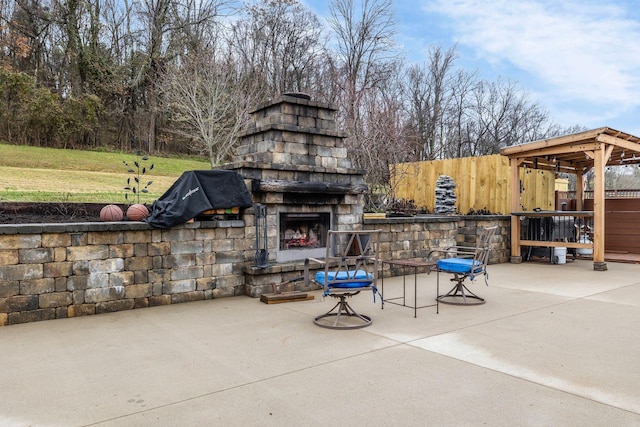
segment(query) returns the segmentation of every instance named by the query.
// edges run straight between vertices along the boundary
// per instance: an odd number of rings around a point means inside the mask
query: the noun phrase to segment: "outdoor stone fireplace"
[[[272,101],[260,105],[251,112],[253,122],[240,136],[240,144],[232,163],[226,164],[222,168],[238,171],[249,183],[254,203],[266,206],[268,262],[273,264],[300,261],[308,257],[324,257],[325,244],[324,238],[328,229],[343,230],[361,228],[365,193],[367,189],[364,179],[364,170],[352,168],[344,143],[346,133],[338,129],[335,121],[336,107],[326,103],[311,100],[306,94],[282,94]]]

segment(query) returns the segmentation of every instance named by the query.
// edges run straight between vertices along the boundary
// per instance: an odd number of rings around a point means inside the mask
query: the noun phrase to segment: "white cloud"
[[[454,37],[460,44],[472,49],[485,61],[498,67],[505,64],[514,66],[537,80],[537,92],[552,104],[586,103],[585,107],[604,119],[640,106],[640,45],[640,16],[629,2],[593,0],[566,0],[562,2],[551,0],[435,0],[429,4],[428,11],[446,15]]]

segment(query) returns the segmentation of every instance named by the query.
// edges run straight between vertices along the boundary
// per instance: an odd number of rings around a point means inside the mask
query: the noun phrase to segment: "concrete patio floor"
[[[318,293],[313,301],[267,305],[254,298],[240,297],[12,326],[0,327],[0,426],[312,426],[344,424],[359,426],[419,425],[424,426],[640,426],[640,265],[609,263],[607,272],[593,271],[590,261],[576,261],[561,265],[534,263],[490,265],[489,288],[480,281],[471,287],[488,302],[474,307],[440,305],[440,315],[432,307],[420,309],[415,319],[412,309],[388,304],[381,310],[369,293],[353,298],[352,305],[373,318],[373,325],[364,329],[341,331],[318,328],[311,320],[334,304]],[[436,275],[419,275],[419,305],[434,301]],[[385,279],[385,296],[397,296],[401,290],[402,277]],[[412,285],[413,275],[405,277]]]

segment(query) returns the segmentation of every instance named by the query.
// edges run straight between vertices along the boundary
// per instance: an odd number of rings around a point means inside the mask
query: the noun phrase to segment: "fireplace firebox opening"
[[[308,248],[324,248],[326,245],[326,237],[329,227],[330,213],[280,213],[280,250]]]
[[[279,236],[278,261],[285,261],[301,259],[308,257],[324,257],[326,244],[327,233],[331,226],[331,214],[328,212],[298,213],[294,212],[280,212],[279,217]]]

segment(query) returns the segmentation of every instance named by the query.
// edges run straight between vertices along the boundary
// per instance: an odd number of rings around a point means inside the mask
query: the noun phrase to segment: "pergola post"
[[[576,171],[576,189],[575,196],[576,204],[575,209],[578,211],[582,211],[584,208],[584,176],[582,171]]]
[[[605,232],[604,234],[605,220],[604,216],[605,210],[605,166],[607,162],[605,144],[599,143],[594,152],[594,196],[593,219],[593,242],[594,246],[593,253],[593,266],[594,270],[601,271],[607,270],[607,265],[605,261]]]
[[[518,212],[521,210],[520,197],[520,192],[519,163],[518,158],[510,158],[511,186],[511,212]],[[521,226],[520,217],[511,214],[511,263],[521,263],[522,260],[520,244]]]

